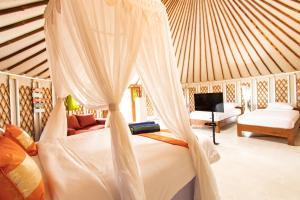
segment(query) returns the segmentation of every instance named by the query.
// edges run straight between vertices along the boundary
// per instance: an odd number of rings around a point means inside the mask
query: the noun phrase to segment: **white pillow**
[[[266,109],[271,110],[293,110],[294,108],[293,106],[287,103],[281,103],[275,102],[273,103],[269,103]]]
[[[224,110],[231,110],[235,109],[238,105],[239,104],[233,103],[224,103]]]

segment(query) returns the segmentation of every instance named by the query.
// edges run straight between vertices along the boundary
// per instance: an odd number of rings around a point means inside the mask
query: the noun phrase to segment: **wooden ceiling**
[[[300,70],[300,0],[162,0],[166,6],[169,17],[170,25],[178,62],[178,68],[181,75],[181,80],[183,83],[208,81],[229,79],[278,73],[296,71]]]
[[[45,38],[43,30],[44,20],[43,14],[48,1],[42,0],[1,0],[0,3],[0,71],[8,72],[14,74],[22,75],[46,79],[50,78],[49,68],[47,59]]]
[[[182,83],[221,80],[278,73],[296,71],[300,70],[300,0],[162,0],[167,8],[178,64]],[[48,0],[0,0],[0,71],[5,71],[15,74],[41,78],[50,78],[50,74],[47,57],[43,24],[44,24],[43,13],[47,4]]]

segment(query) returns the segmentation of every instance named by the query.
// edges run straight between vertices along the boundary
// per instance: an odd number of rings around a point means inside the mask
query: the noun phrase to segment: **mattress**
[[[103,199],[101,188],[92,188],[99,183],[99,178],[103,182],[104,188],[109,190],[112,195],[113,199],[118,199],[116,185],[113,176],[113,168],[112,164],[109,129],[100,130],[69,137],[67,139],[42,145],[45,151],[47,148],[47,154],[39,155],[39,159],[35,159],[40,164],[41,160],[44,177],[50,196],[54,199],[71,199],[75,200],[84,199]],[[135,152],[141,169],[141,173],[144,181],[145,190],[147,199],[151,199],[162,200],[171,199],[193,180],[195,176],[192,161],[187,148],[168,144],[151,139],[139,136],[133,136],[132,140]],[[209,138],[203,137],[198,139],[211,163],[219,160],[219,155]],[[92,169],[92,172],[82,168],[82,163]],[[65,153],[71,151],[71,154]],[[72,192],[69,191],[72,187]]]
[[[214,120],[216,121],[220,121],[231,117],[240,115],[241,114],[241,110],[239,109],[232,109],[228,110],[224,110],[226,111],[224,113],[218,112],[214,112]],[[211,112],[203,111],[195,111],[190,113],[190,119],[199,120],[211,121],[212,120],[212,116]]]
[[[294,128],[295,124],[299,118],[299,111],[293,110],[275,110],[260,109],[241,115],[238,119],[238,123],[241,124],[259,126],[288,129]]]

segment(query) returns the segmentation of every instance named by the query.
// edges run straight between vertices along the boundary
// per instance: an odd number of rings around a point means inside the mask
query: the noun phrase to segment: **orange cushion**
[[[81,127],[82,128],[93,125],[96,125],[97,124],[96,120],[93,115],[76,115],[76,117]]]
[[[20,200],[18,199],[27,200],[45,200],[45,192],[41,174],[40,170],[32,158],[17,144],[8,138],[4,136],[0,136],[0,186],[1,190],[0,195],[0,199],[11,200]]]
[[[6,125],[6,129],[4,135],[5,136],[9,138],[21,146],[28,154],[32,156],[37,155],[38,151],[37,150],[37,146],[29,134],[22,129],[16,126],[12,125]]]

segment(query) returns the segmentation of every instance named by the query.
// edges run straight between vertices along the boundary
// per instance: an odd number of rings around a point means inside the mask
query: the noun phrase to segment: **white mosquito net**
[[[92,107],[108,106],[110,113],[109,121],[111,136],[111,146],[115,175],[121,199],[140,200],[145,199],[144,187],[139,168],[131,143],[129,128],[119,110],[119,104],[133,72],[137,71],[155,107],[166,126],[179,137],[187,141],[197,177],[195,187],[195,199],[210,200],[220,199],[213,174],[208,161],[198,141],[189,125],[189,117],[184,102],[181,84],[179,80],[168,20],[165,8],[159,0],[50,0],[45,13],[46,20],[45,27],[46,39],[53,83],[58,99],[47,124],[42,134],[40,142],[40,151],[41,159],[43,163],[43,156],[48,154],[46,145],[67,137],[67,129],[66,114],[63,99],[70,93],[83,104]],[[105,182],[95,181],[103,186]],[[107,190],[109,200],[109,188],[101,187]]]

